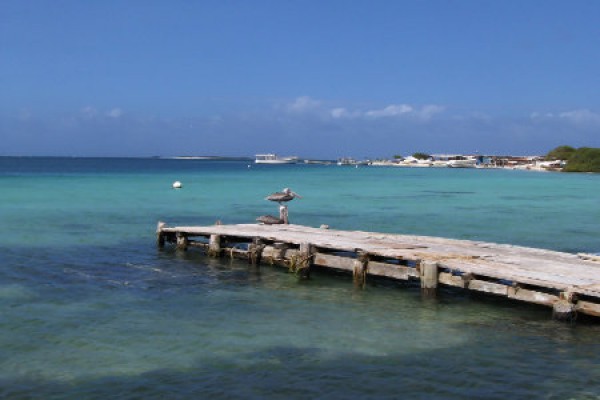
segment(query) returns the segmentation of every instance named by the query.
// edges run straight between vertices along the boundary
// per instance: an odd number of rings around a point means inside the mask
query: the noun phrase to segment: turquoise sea
[[[268,266],[252,267],[242,261],[208,259],[193,249],[183,254],[168,248],[160,252],[155,245],[155,227],[159,220],[170,224],[252,223],[258,215],[277,213],[277,207],[263,197],[288,186],[303,196],[290,204],[290,222],[305,225],[438,236],[516,244],[572,252],[600,252],[600,174],[568,174],[505,170],[416,169],[311,165],[259,166],[240,161],[82,158],[0,158],[0,399],[349,399],[409,398],[414,399],[600,399],[600,321],[588,319],[569,324],[553,321],[547,308],[455,291],[442,291],[435,300],[422,298],[417,286],[371,281],[364,290],[354,288],[351,277],[315,271],[309,281],[300,281],[283,269]],[[170,187],[177,179],[184,184],[179,191]]]

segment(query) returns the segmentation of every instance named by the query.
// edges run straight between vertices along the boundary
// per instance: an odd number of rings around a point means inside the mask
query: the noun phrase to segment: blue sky
[[[387,156],[417,152],[542,154],[559,145],[600,147],[600,1],[554,1],[451,1],[338,1],[51,1],[3,0],[0,9],[0,155],[150,156],[155,155],[250,155],[267,152],[318,158]]]

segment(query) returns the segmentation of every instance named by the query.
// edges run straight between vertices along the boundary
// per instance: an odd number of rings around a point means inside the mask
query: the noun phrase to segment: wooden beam
[[[497,295],[508,296],[508,286],[501,284],[480,280],[473,279],[468,282],[468,289],[488,293]]]
[[[321,253],[315,253],[313,263],[320,266],[343,270],[352,272],[354,264],[354,259],[352,258],[333,255],[329,254]]]
[[[507,296],[512,299],[543,305],[548,306],[553,306],[554,303],[559,300],[559,296],[546,293],[521,288],[517,287],[508,287]]]
[[[579,300],[576,304],[574,309],[578,312],[589,315],[593,316],[600,317],[600,304],[584,301]]]

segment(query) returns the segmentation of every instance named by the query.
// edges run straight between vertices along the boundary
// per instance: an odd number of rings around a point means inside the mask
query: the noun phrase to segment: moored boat
[[[257,154],[255,157],[255,164],[290,164],[298,162],[298,157],[280,157],[275,154],[270,153],[268,154]]]
[[[475,168],[477,164],[477,160],[476,158],[468,157],[458,157],[455,159],[450,160],[447,162],[447,166],[451,168]]]

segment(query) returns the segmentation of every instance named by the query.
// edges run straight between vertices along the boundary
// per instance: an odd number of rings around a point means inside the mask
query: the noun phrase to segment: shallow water
[[[186,253],[156,250],[154,232],[158,219],[173,225],[252,222],[256,216],[277,211],[276,207],[263,199],[268,193],[289,186],[304,196],[290,204],[291,222],[315,226],[326,223],[335,228],[423,234],[501,242],[567,251],[599,252],[600,175],[570,175],[527,172],[435,169],[349,168],[334,166],[256,166],[241,162],[214,162],[185,160],[0,158],[2,258],[0,276],[0,398],[282,398],[544,398],[598,399],[600,394],[600,324],[592,321],[571,325],[551,321],[549,309],[454,291],[443,291],[436,300],[422,299],[416,287],[371,281],[365,290],[355,290],[349,276],[318,273],[305,283],[283,270],[267,266],[255,268],[238,261],[208,259],[193,250]],[[170,188],[174,179],[184,182],[182,191]]]

